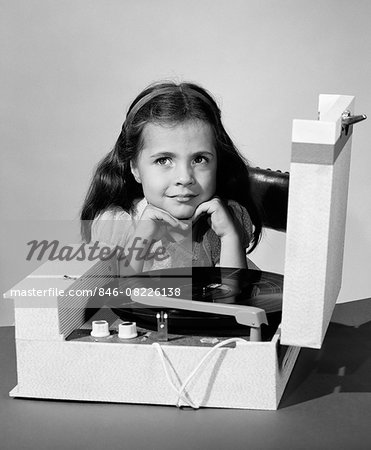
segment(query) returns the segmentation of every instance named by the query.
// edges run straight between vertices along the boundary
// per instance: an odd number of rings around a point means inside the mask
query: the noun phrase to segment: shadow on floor
[[[280,404],[280,409],[291,405],[300,403],[333,393],[346,392],[371,392],[371,298],[359,301],[342,304],[336,306],[332,320],[327,331],[323,345],[320,350],[308,349],[303,348],[300,353],[296,364]]]

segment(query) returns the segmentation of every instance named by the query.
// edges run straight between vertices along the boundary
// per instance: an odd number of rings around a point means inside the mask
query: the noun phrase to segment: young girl
[[[121,273],[125,274],[124,268],[129,266],[135,271],[184,266],[220,266],[242,268],[246,267],[246,247],[251,252],[256,246],[260,238],[262,226],[260,217],[249,189],[249,168],[223,127],[220,111],[215,101],[207,91],[195,84],[165,82],[149,86],[134,100],[129,109],[119,137],[113,149],[98,165],[82,209],[82,237],[87,242],[96,241],[125,249],[125,260],[121,264]]]

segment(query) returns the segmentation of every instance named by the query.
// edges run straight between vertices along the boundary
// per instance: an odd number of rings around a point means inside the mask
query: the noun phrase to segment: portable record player
[[[5,295],[15,299],[15,315],[18,385],[11,391],[10,396],[71,400],[254,409],[277,409],[280,400],[301,347],[320,348],[340,289],[350,161],[352,125],[361,118],[353,115],[354,98],[350,96],[320,95],[318,120],[295,120],[293,126],[284,278],[279,275],[250,270],[238,270],[221,268],[176,270],[170,273],[144,273],[135,278],[116,279],[116,260],[88,261],[48,261]],[[115,292],[120,294],[113,304],[95,303],[96,294],[107,293],[111,300],[115,298]],[[40,298],[22,293],[37,290],[50,293]]]

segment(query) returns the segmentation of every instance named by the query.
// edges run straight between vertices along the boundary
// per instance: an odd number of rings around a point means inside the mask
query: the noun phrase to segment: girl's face
[[[210,126],[202,121],[188,121],[174,126],[164,126],[150,123],[145,126],[142,134],[144,145],[136,160],[131,162],[131,169],[136,181],[142,184],[144,195],[147,201],[154,206],[165,210],[178,219],[186,219],[191,217],[198,205],[208,200],[214,195],[216,188],[217,155],[213,143],[213,134]]]

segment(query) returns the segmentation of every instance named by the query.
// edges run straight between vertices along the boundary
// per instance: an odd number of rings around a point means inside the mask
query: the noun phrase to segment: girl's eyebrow
[[[155,159],[161,157],[170,157],[175,158],[173,157],[179,156],[175,153],[174,153],[166,151],[160,151],[150,155],[151,160],[152,159]],[[196,151],[190,155],[192,157],[200,155],[208,155],[209,157],[213,157],[215,156],[212,152],[205,150],[207,151],[199,150],[201,151]]]
[[[199,155],[209,155],[214,156],[214,153],[211,152],[206,150],[202,150],[198,151],[195,151],[192,155],[192,156]]]
[[[150,155],[150,158],[155,159],[159,157],[172,157],[177,156],[174,153],[165,151],[161,151],[154,153]]]

